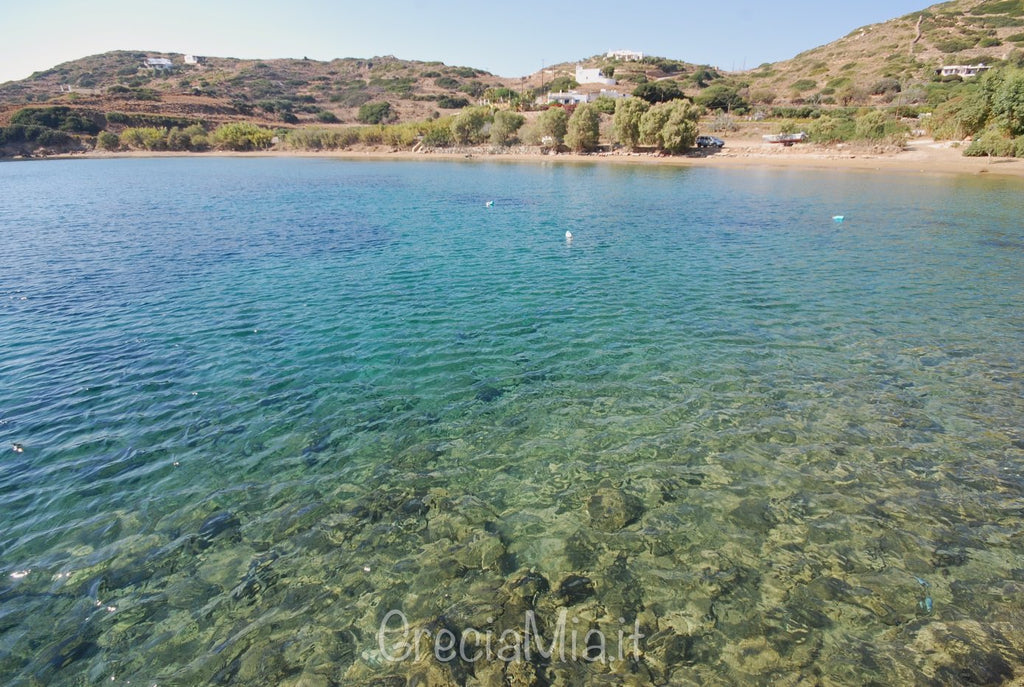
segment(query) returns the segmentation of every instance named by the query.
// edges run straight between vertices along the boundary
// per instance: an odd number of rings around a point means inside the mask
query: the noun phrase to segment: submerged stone
[[[590,498],[587,505],[587,510],[592,525],[604,531],[615,531],[637,522],[643,513],[643,505],[638,497],[626,493],[619,489],[603,487],[597,490]]]
[[[559,587],[558,595],[564,598],[569,606],[574,605],[596,594],[591,578],[573,574],[564,579]]]

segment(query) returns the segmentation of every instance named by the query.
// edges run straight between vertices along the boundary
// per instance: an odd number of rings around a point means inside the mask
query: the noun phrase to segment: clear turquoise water
[[[292,159],[134,159],[2,164],[0,173],[0,673],[10,684],[424,684],[831,684],[994,683],[1024,674],[1024,228],[1020,181],[808,172],[480,163],[369,163]],[[374,634],[391,609],[402,610],[412,628],[503,631],[532,610],[549,636],[559,612],[610,635],[635,621],[645,636],[638,656],[618,663],[386,660]],[[579,595],[564,593],[581,576],[591,580]]]

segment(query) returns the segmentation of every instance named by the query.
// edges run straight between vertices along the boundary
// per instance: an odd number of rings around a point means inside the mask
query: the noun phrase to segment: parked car
[[[708,135],[701,135],[696,137],[696,145],[700,148],[715,147],[720,148],[724,147],[725,143],[722,139]]]

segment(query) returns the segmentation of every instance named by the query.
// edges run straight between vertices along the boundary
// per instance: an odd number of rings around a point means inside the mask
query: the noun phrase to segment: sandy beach
[[[911,140],[903,150],[895,151],[848,145],[830,146],[803,144],[785,147],[750,138],[730,138],[725,148],[712,152],[695,151],[685,156],[667,156],[644,152],[635,153],[623,150],[586,154],[561,153],[555,154],[519,149],[499,152],[485,147],[452,151],[431,150],[415,152],[381,146],[365,149],[310,151],[279,149],[249,153],[217,151],[202,153],[135,151],[99,151],[50,157],[61,158],[162,157],[197,156],[219,157],[228,156],[263,157],[316,157],[367,160],[434,160],[578,163],[599,163],[693,167],[808,169],[894,172],[912,174],[1024,176],[1024,160],[1013,158],[976,158],[962,156],[962,147],[949,142],[923,138]]]

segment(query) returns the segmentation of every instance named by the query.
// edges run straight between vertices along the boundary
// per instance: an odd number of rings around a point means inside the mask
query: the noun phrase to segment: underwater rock
[[[590,537],[586,530],[580,528],[566,540],[565,547],[566,556],[573,568],[585,570],[592,569],[596,566],[600,551],[598,544]]]
[[[615,488],[601,487],[590,498],[587,504],[588,515],[593,526],[604,531],[613,532],[634,523],[639,520],[643,513],[643,505],[639,498]]]
[[[749,498],[744,500],[728,514],[729,519],[739,527],[749,531],[760,533],[766,533],[778,524],[778,520],[774,513],[771,505],[767,500],[756,498]]]
[[[564,598],[568,606],[572,606],[596,594],[592,580],[588,577],[572,574],[565,578],[560,585],[558,591],[558,596]]]
[[[228,511],[218,511],[206,519],[198,529],[196,544],[200,550],[208,548],[216,537],[226,535],[235,541],[239,536],[240,522],[234,514]]]
[[[991,625],[986,625],[974,620],[963,620],[949,623],[933,622],[921,627],[909,649],[916,658],[923,673],[940,684],[960,684],[989,685],[1002,684],[1014,678],[1013,665],[1019,665],[1024,656],[1005,636]]]
[[[642,589],[636,576],[632,574],[627,563],[626,556],[620,554],[615,561],[604,573],[603,593],[600,600],[614,618],[623,618],[626,622],[631,624],[643,608]]]

